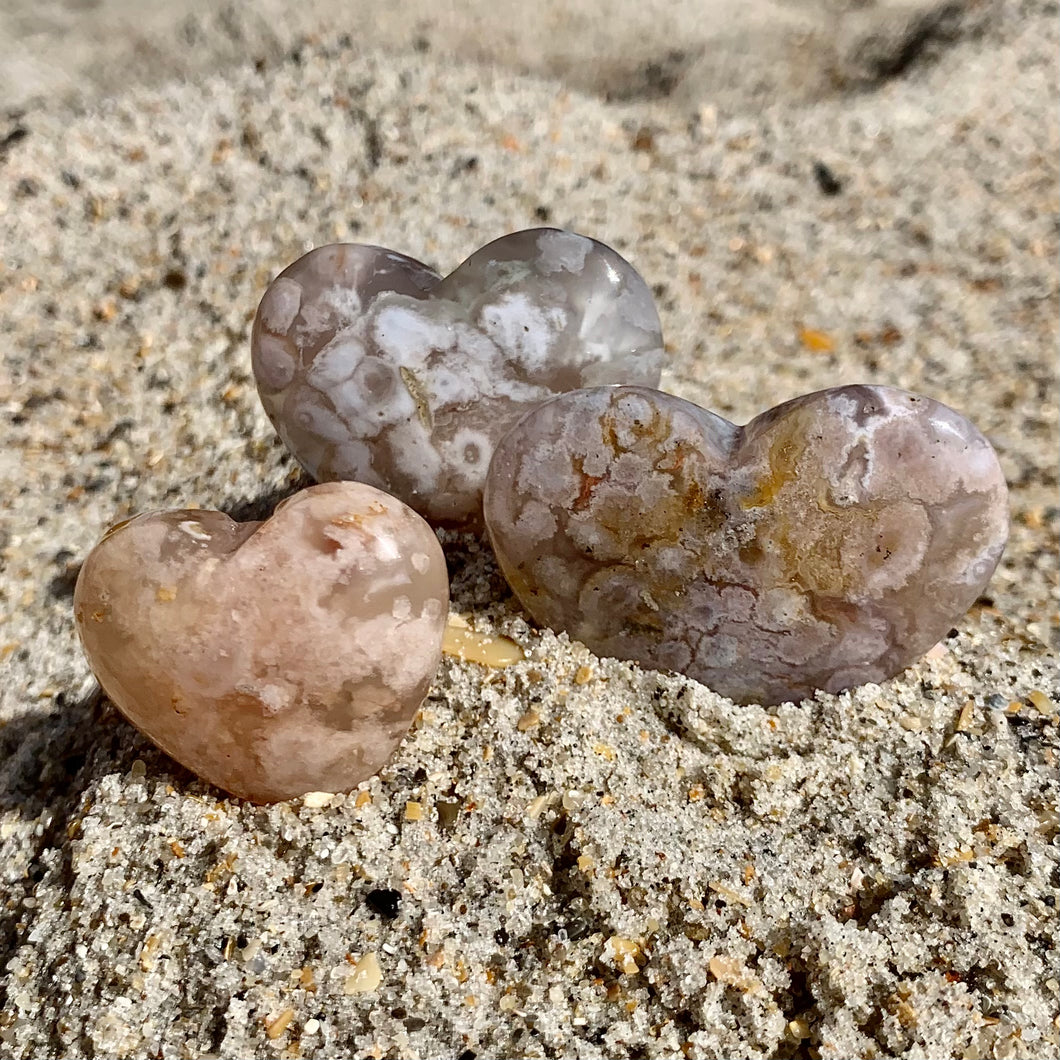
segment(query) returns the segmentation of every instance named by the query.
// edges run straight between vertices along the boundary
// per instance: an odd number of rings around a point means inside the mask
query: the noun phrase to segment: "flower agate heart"
[[[1002,471],[990,444],[965,417],[929,398],[882,386],[845,386],[801,397],[766,412],[742,428],[679,398],[640,387],[595,388],[561,395],[525,416],[498,444],[489,473],[483,509],[497,558],[515,593],[538,622],[574,636],[598,653],[683,672],[736,701],[770,704],[889,678],[937,642],[978,597],[999,560],[1008,534],[1007,493]]]
[[[208,781],[236,795],[263,802],[289,798],[310,790],[345,791],[378,770],[403,738],[438,667],[448,607],[448,581],[443,553],[429,525],[400,502],[364,484],[333,483],[307,489],[283,502],[267,522],[236,523],[220,512],[191,510],[144,513],[110,531],[86,558],[75,589],[75,617],[86,655],[103,688],[126,717],[172,757]]]
[[[284,270],[264,294],[251,333],[253,369],[263,406],[285,444],[315,480],[356,479],[388,490],[435,523],[475,525],[481,521],[481,493],[494,444],[523,412],[555,394],[579,387],[609,383],[658,384],[663,355],[659,321],[651,293],[638,273],[616,252],[592,239],[555,229],[535,229],[506,236],[480,249],[444,280],[414,259],[374,246],[342,243],[315,249]]]

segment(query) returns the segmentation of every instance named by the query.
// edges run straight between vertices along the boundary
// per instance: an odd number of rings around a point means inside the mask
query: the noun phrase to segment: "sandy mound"
[[[396,58],[326,37],[283,59],[230,69],[199,83],[135,89],[77,118],[56,104],[38,106],[0,128],[2,495],[0,844],[4,889],[0,1049],[8,1056],[250,1056],[913,1057],[1042,1056],[1055,1050],[1057,846],[1056,487],[1056,18],[1030,5],[874,90],[736,109],[701,98],[607,102],[546,78],[492,76],[429,52]],[[310,245],[344,238],[388,245],[445,269],[502,232],[548,222],[611,242],[655,285],[671,358],[663,386],[740,421],[797,393],[842,382],[877,381],[923,391],[966,412],[996,444],[1013,489],[1013,543],[985,598],[929,656],[888,685],[775,709],[738,708],[694,683],[607,660],[528,625],[479,541],[448,539],[456,609],[520,641],[528,660],[503,671],[448,660],[399,755],[358,793],[262,809],[223,799],[157,753],[97,695],[74,638],[69,599],[77,562],[108,524],[135,510],[188,504],[263,512],[298,479],[259,408],[249,377],[247,326],[267,279]]]

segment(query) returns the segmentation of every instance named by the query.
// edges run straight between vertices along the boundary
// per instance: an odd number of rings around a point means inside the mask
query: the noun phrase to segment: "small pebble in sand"
[[[354,479],[388,490],[435,523],[478,524],[481,517],[481,494],[494,444],[521,414],[543,400],[573,388],[611,383],[658,384],[663,356],[659,319],[650,290],[635,269],[611,248],[586,237],[554,229],[534,229],[505,236],[480,249],[444,280],[415,259],[374,246],[341,243],[315,249],[286,268],[267,289],[258,309],[252,332],[252,366],[263,405],[282,439],[305,469],[317,480]]]
[[[486,484],[484,512],[496,555],[517,596],[539,623],[567,632],[598,653],[684,673],[738,701],[771,704],[888,679],[936,643],[976,600],[999,560],[1009,531],[1005,479],[991,445],[967,419],[932,399],[883,386],[844,386],[804,396],[762,414],[743,428],[678,398],[640,387],[593,388],[561,395],[524,417],[498,444]]]
[[[218,511],[167,511],[142,515],[109,532],[86,559],[75,589],[75,618],[88,659],[108,695],[129,719],[166,752],[205,779],[234,794],[257,801],[281,800],[308,793],[304,804],[317,807],[375,773],[403,738],[439,665],[448,605],[448,581],[444,557],[432,529],[407,506],[371,487],[355,483],[330,483],[303,491],[282,503],[267,522],[237,523]]]
[[[344,993],[349,994],[365,993],[375,991],[379,986],[382,980],[382,974],[376,953],[368,952],[361,957],[357,962],[352,973],[347,976],[344,985]]]

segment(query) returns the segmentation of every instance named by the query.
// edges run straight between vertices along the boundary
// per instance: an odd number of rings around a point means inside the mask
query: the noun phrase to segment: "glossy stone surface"
[[[776,407],[742,428],[681,399],[643,388],[596,388],[562,395],[525,416],[496,447],[483,507],[494,549],[513,590],[538,622],[569,633],[598,653],[683,672],[737,701],[771,704],[890,678],[937,642],[976,600],[999,560],[1008,532],[1007,490],[993,448],[968,420],[934,400],[884,386],[847,386],[807,395]]]
[[[370,245],[338,244],[314,249],[283,271],[265,292],[251,333],[253,368],[262,404],[281,437],[305,469],[317,480],[354,479],[388,490],[435,523],[472,526],[480,521],[482,489],[495,442],[522,413],[551,396],[574,388],[611,383],[657,385],[663,357],[660,326],[651,293],[638,273],[615,251],[586,237],[554,229],[534,229],[505,236],[480,249],[444,280],[412,258]]]
[[[335,482],[307,489],[283,502],[267,522],[238,523],[217,511],[184,510],[144,513],[110,531],[86,558],[75,588],[75,617],[86,655],[103,688],[126,717],[172,757],[211,783],[253,801],[275,801],[311,791],[345,791],[378,770],[405,734],[437,668],[448,607],[448,580],[444,558],[432,529],[405,505],[367,485]]]

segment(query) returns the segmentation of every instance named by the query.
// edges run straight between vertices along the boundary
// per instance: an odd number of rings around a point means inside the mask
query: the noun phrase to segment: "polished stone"
[[[844,386],[800,397],[762,414],[743,429],[682,399],[639,387],[594,388],[562,395],[525,416],[498,444],[489,473],[483,510],[498,559],[516,595],[539,623],[568,633],[599,653],[685,673],[737,701],[771,704],[890,678],[937,642],[976,600],[999,561],[1009,530],[1005,479],[991,445],[966,418],[929,398],[882,386]]]
[[[255,801],[277,801],[312,791],[345,791],[379,770],[406,733],[439,663],[448,607],[448,580],[443,553],[429,525],[402,503],[363,483],[331,483],[307,489],[284,501],[266,522],[237,523],[218,511],[185,510],[143,514],[109,531],[85,560],[75,590],[75,618],[86,655],[104,690],[126,717],[172,757],[217,787]]]
[[[264,408],[285,444],[316,480],[350,479],[367,482],[399,497],[434,523],[471,526],[481,521],[481,491],[495,442],[524,411],[562,391],[607,383],[658,384],[663,356],[660,326],[650,290],[634,268],[613,250],[587,237],[553,229],[534,229],[505,236],[480,249],[444,280],[419,261],[372,245],[338,244],[314,249],[284,270],[264,293],[251,334],[253,371]]]

